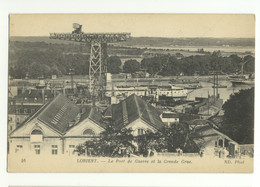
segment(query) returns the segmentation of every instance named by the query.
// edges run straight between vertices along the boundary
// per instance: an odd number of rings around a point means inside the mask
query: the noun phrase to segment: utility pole
[[[73,93],[74,94],[75,94],[74,85],[73,74],[74,76],[75,72],[74,64],[73,62],[69,70],[69,74],[71,77],[71,89]]]
[[[208,93],[208,100],[207,104],[208,108],[208,116],[209,114],[209,97],[210,99],[209,90]]]
[[[213,93],[214,99],[213,97],[214,100],[214,104],[215,102],[216,93],[215,95],[216,88],[216,86],[215,73],[216,73],[214,68],[213,77]]]
[[[219,84],[218,83],[218,72],[217,70],[216,77],[216,97],[219,98],[218,89]]]

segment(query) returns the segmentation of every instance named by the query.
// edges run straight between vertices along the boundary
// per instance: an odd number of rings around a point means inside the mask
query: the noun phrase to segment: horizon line
[[[184,37],[171,37],[155,36],[132,36],[129,38],[211,38],[216,39],[223,38],[228,39],[226,38],[235,39],[255,39],[255,37],[194,37],[190,36]],[[40,35],[38,36],[8,36],[11,37],[49,37],[49,35]],[[86,34],[88,34],[87,32]]]

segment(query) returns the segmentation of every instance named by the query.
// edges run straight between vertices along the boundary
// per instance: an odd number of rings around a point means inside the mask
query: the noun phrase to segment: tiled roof
[[[103,124],[102,121],[102,116],[101,114],[96,107],[89,106],[85,106],[87,107],[84,107],[85,112],[81,115],[80,121],[82,121],[86,119],[87,118],[88,118],[100,126],[100,127],[105,128],[104,122]]]
[[[162,116],[162,118],[179,118],[179,114],[173,113],[163,113]]]
[[[33,113],[38,110],[41,106],[37,105],[9,105],[8,108],[8,114],[24,114],[28,114],[26,115]],[[23,112],[21,113],[21,109]],[[17,112],[18,109],[18,113]]]
[[[43,122],[47,125],[61,133],[64,133],[69,127],[69,123],[74,120],[75,120],[78,115],[80,112],[80,108],[67,98],[60,94],[50,102],[46,108],[38,115],[38,119]]]
[[[222,133],[216,129],[208,125],[205,125],[205,126],[197,128],[195,131],[195,135],[192,137],[194,142],[197,143],[202,142],[206,139],[205,138],[217,136],[222,136],[222,137],[227,139],[228,140],[237,143],[234,141],[226,135]]]
[[[39,99],[37,98],[42,98],[42,93],[44,92],[40,89],[27,89],[29,90],[25,90],[22,94],[17,96],[19,98],[34,98],[32,99],[36,98]],[[50,91],[52,90],[46,90],[45,88],[44,93],[45,97],[49,98],[53,98],[54,96],[52,92]]]
[[[104,112],[104,117],[112,117],[112,106],[110,106],[106,108]]]
[[[120,104],[112,105],[112,118],[115,124],[118,128],[122,128],[126,126],[134,121],[139,118],[141,119],[156,129],[161,129],[164,125],[160,118],[160,112],[150,104],[148,103],[138,96],[134,94],[132,94],[124,100],[119,103]]]
[[[22,123],[19,127],[23,126],[24,125],[30,121],[36,118],[48,126],[61,134],[63,134],[72,127],[71,124],[74,125],[80,124],[80,122],[87,118],[88,118],[100,126],[100,127],[105,128],[104,124],[102,122],[102,117],[101,113],[97,110],[97,108],[89,106],[85,107],[82,111],[84,111],[82,114],[81,109],[81,108],[76,105],[70,100],[66,97],[61,94],[57,96],[51,101],[42,106],[38,111]]]

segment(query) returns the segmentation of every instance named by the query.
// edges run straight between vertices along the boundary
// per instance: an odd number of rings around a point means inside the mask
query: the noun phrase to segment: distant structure
[[[130,37],[130,33],[86,33],[82,32],[82,25],[75,23],[73,25],[74,31],[71,33],[50,33],[50,39],[68,40],[78,42],[90,43],[91,47],[90,57],[89,76],[89,90],[92,96],[93,104],[95,104],[95,100],[97,97],[100,101],[104,97],[106,80],[106,75],[107,69],[106,65],[107,47],[107,43],[112,42],[117,42],[124,41]]]

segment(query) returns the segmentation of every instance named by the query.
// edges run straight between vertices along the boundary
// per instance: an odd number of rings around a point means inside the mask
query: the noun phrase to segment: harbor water
[[[218,92],[221,99],[223,99],[223,102],[227,101],[229,99],[230,95],[238,92],[242,89],[248,89],[254,87],[252,86],[246,85],[232,86],[232,84],[230,81],[224,80],[226,81],[219,81],[219,85],[223,85],[228,87],[226,88],[218,88]],[[202,88],[190,91],[187,97],[187,100],[195,100],[195,97],[208,97],[208,93],[209,95],[213,95],[213,87],[212,89],[213,84],[208,82],[200,82]]]

